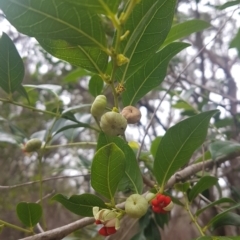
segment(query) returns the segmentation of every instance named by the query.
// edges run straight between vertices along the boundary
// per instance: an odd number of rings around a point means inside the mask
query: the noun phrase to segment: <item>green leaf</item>
[[[14,135],[8,133],[2,132],[0,132],[0,142],[9,143],[15,145],[19,144],[18,143]]]
[[[187,192],[190,186],[190,183],[188,182],[184,182],[186,183],[176,183],[174,186],[174,188],[178,191],[183,192]]]
[[[88,128],[92,129],[91,125],[77,121],[76,122],[75,124],[73,121],[68,121],[63,119],[59,119],[55,125],[55,126],[52,130],[52,135],[54,136],[61,132],[62,132],[69,129],[84,128]]]
[[[221,10],[234,6],[238,5],[239,3],[240,5],[240,0],[237,0],[233,1],[228,1],[224,4],[216,7],[219,8],[217,9]]]
[[[172,27],[163,44],[161,47],[165,46],[176,40],[186,37],[193,33],[198,32],[210,27],[211,26],[210,23],[202,20],[196,19],[192,20],[189,20],[185,22],[177,24]]]
[[[113,13],[116,13],[120,2],[122,0],[79,0],[65,0],[70,3],[78,5],[82,7],[88,8],[89,10],[108,15],[109,11]]]
[[[71,111],[78,111],[83,109],[84,108],[89,108],[89,110],[92,104],[82,104],[80,105],[76,105],[68,108],[63,111],[62,110],[62,115],[63,115]]]
[[[18,93],[22,96],[26,98],[29,104],[30,104],[30,100],[27,92],[23,86],[21,85],[20,85],[17,90]]]
[[[95,97],[101,94],[103,87],[104,83],[103,85],[103,81],[102,79],[99,75],[96,75],[92,76],[92,77],[89,82],[89,91],[92,95],[93,96]]]
[[[182,100],[178,100],[180,101],[177,101],[177,103],[173,104],[172,105],[173,108],[180,109],[184,109],[186,111],[190,111],[188,110],[193,111],[195,111],[195,108],[187,102]]]
[[[63,40],[45,39],[37,39],[41,46],[48,52],[52,55],[58,58],[66,61],[75,66],[77,66],[85,69],[92,72],[96,73],[100,73],[105,71],[107,67],[108,61],[108,55],[100,49],[95,47],[90,47],[77,45],[77,46],[67,42],[67,41]]]
[[[51,91],[53,93],[57,95],[61,92],[62,88],[60,85],[48,84],[32,85],[28,84],[30,85],[23,85],[25,89],[26,87],[28,90],[29,91],[33,89],[38,89]]]
[[[144,229],[144,234],[147,240],[161,240],[161,235],[159,230],[158,227],[153,219],[150,219],[149,225]]]
[[[215,236],[209,237],[211,236],[202,236],[204,237],[199,237],[194,240],[231,240],[236,238],[229,237],[225,237]],[[236,240],[238,240],[237,238]]]
[[[196,159],[195,163],[202,162],[207,161],[205,160],[210,160],[212,157],[210,151],[206,151],[206,153],[205,151],[203,155],[202,155],[197,159]]]
[[[214,228],[215,228],[221,225],[221,219],[223,219],[223,222],[226,223],[226,218],[223,216],[226,214],[230,211],[240,207],[240,203],[238,204],[237,204],[231,207],[220,213],[211,219],[205,227],[206,228],[208,228],[212,226]],[[229,225],[231,225],[230,223]]]
[[[209,204],[203,208],[198,210],[195,215],[198,216],[207,209],[216,205],[218,205],[224,203],[236,203],[235,201],[229,198],[222,198],[220,199],[215,201]]]
[[[169,220],[169,214],[160,214],[154,213],[154,215],[156,222],[158,225],[159,226],[163,229],[164,229],[164,226],[168,224]]]
[[[217,140],[219,141],[215,141],[209,145],[209,150],[211,154],[213,160],[215,160],[219,158],[240,152],[240,144],[236,143],[238,142],[227,141],[223,141]]]
[[[232,212],[229,212],[223,215],[214,222],[212,224],[212,228],[213,230],[219,227],[225,226],[227,225],[240,226],[240,215],[237,214]]]
[[[201,193],[205,190],[211,187],[217,183],[218,181],[218,179],[214,177],[210,176],[205,176],[201,178],[193,187],[189,193],[188,196],[190,202],[194,200],[197,196],[197,195]]]
[[[79,79],[85,76],[91,76],[92,73],[82,68],[78,68],[72,71],[63,78],[63,82],[66,83],[76,83],[80,80]]]
[[[153,55],[141,68],[128,79],[125,85],[126,90],[122,93],[123,102],[124,106],[133,105],[151,90],[157,87],[161,84],[164,79],[166,75],[168,64],[172,57],[178,53],[185,48],[190,45],[186,43],[173,43],[165,47],[163,50],[162,50]]]
[[[67,3],[65,0],[7,0],[9,1],[0,0],[0,6],[9,21],[18,31],[30,36],[38,38],[62,39],[76,45],[89,46],[96,46],[101,49],[105,49],[106,43],[106,38],[101,23],[101,21],[97,14],[88,11],[78,6]]]
[[[11,94],[17,90],[21,90],[21,85],[24,75],[24,65],[22,60],[14,44],[7,34],[3,33],[1,37],[0,38],[0,86],[6,93]],[[1,4],[0,7],[1,9]]]
[[[168,130],[162,139],[159,145],[154,162],[154,174],[161,188],[164,188],[164,186],[168,180],[176,171],[187,163],[196,149],[201,146],[205,139],[207,134],[208,125],[211,118],[214,114],[218,112],[217,110],[214,110],[201,113],[197,115],[184,120],[180,122],[174,126],[168,129]]]
[[[110,143],[114,142],[123,152],[125,156],[126,161],[126,165],[124,175],[118,186],[118,190],[123,191],[127,191],[131,190],[135,193],[137,193],[141,194],[142,192],[143,186],[142,175],[137,161],[134,152],[130,146],[122,139],[118,137],[110,137],[104,134],[105,133],[100,133],[98,141],[98,145],[97,147],[98,149]]]
[[[154,157],[155,157],[158,147],[162,138],[163,137],[159,136],[157,137],[152,141],[150,151],[153,156]]]
[[[62,204],[65,208],[74,213],[78,215],[85,216],[93,216],[92,209],[93,207],[97,206],[100,208],[106,208],[106,206],[103,200],[96,196],[91,194],[85,193],[87,194],[77,195],[73,195],[69,198],[66,197],[61,194],[58,194],[53,197],[52,200],[56,201]]]
[[[239,28],[237,33],[235,37],[234,37],[230,43],[229,49],[230,48],[235,48],[237,49],[239,58],[240,58],[240,28]]]
[[[176,4],[176,0],[141,0],[136,6],[127,21],[123,28],[123,34],[127,31],[130,32],[126,40],[121,42],[120,47],[120,52],[129,59],[129,62],[118,69],[117,74],[118,80],[123,82],[127,81],[130,76],[134,73],[141,69],[144,63],[156,52],[159,47],[164,41],[171,27],[172,22]]]
[[[111,143],[99,149],[96,153],[93,160],[91,170],[91,184],[95,191],[101,194],[108,199],[112,200],[117,189],[118,185],[122,178],[124,174],[125,168],[125,156],[121,149],[114,143]]]
[[[30,228],[32,228],[40,221],[42,214],[42,209],[40,205],[36,203],[32,203],[22,202],[17,205],[16,210],[19,220],[26,226]]]

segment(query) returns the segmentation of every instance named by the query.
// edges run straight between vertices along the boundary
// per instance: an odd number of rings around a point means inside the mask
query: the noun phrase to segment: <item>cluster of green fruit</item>
[[[124,133],[127,127],[127,124],[134,124],[140,121],[141,117],[141,112],[136,108],[132,106],[128,106],[126,107],[119,113],[117,109],[113,108],[113,110],[108,112],[104,113],[107,105],[107,101],[106,96],[102,95],[98,95],[100,96],[97,96],[93,103],[91,108],[91,112],[92,116],[96,119],[100,119],[100,126],[103,132],[108,135],[113,136],[124,135]]]

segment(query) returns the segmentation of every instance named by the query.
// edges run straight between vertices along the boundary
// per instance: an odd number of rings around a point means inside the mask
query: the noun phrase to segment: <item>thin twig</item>
[[[0,190],[5,190],[12,189],[16,188],[30,185],[34,184],[39,183],[40,180],[35,180],[37,181],[34,181],[18,184],[10,186],[0,186]],[[69,176],[65,176],[51,177],[43,179],[42,182],[45,182],[55,180],[69,178],[74,178],[84,176],[88,176],[91,174],[78,174],[80,175]]]

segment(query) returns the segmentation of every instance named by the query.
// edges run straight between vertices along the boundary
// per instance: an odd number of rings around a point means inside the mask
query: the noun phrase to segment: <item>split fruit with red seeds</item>
[[[156,213],[163,213],[163,214],[168,212],[171,211],[174,205],[170,197],[168,196],[166,196],[162,194],[157,194],[154,199],[153,198],[151,202],[152,208],[152,210]]]

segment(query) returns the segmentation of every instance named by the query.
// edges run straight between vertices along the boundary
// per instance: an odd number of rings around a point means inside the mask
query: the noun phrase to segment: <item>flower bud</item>
[[[121,66],[129,62],[129,59],[122,54],[118,54],[117,57],[116,61],[117,59],[117,66]]]
[[[101,117],[104,112],[107,102],[107,100],[105,96],[103,95],[98,95],[95,99],[93,103],[91,108],[91,112],[92,116],[97,117]]]
[[[126,129],[127,125],[127,121],[120,113],[112,112],[108,112],[103,115],[102,116],[100,122],[100,126],[103,132],[107,134],[107,135],[114,136],[123,135]]]
[[[140,121],[141,117],[141,112],[136,108],[132,106],[128,106],[124,108],[123,109],[121,113],[122,116],[126,118],[128,123],[133,124],[134,124]]]
[[[146,214],[148,207],[148,203],[146,199],[142,196],[138,194],[134,194],[130,196],[129,196],[126,201],[125,206],[125,210],[128,215],[133,218],[139,218]]]
[[[30,139],[25,145],[23,149],[23,151],[29,153],[34,152],[40,150],[42,145],[42,141],[36,138],[32,138],[34,139]]]

